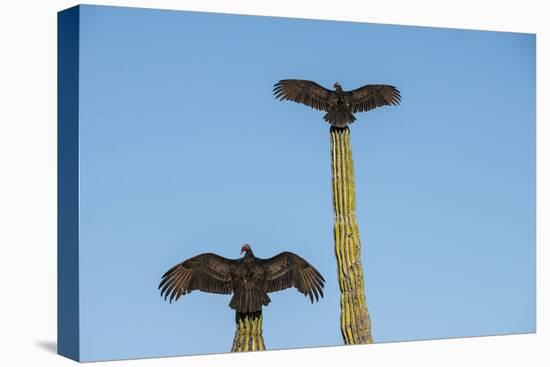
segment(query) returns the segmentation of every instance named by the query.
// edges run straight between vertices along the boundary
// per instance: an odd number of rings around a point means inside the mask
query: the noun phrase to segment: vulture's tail
[[[329,123],[334,126],[342,128],[355,121],[356,119],[349,109],[342,107],[336,107],[328,112],[328,113],[324,115],[324,119]]]
[[[252,289],[237,289],[234,294],[229,304],[229,306],[239,312],[243,313],[247,313],[260,311],[263,305],[267,305],[270,303],[270,299],[265,291],[260,289],[254,288]]]

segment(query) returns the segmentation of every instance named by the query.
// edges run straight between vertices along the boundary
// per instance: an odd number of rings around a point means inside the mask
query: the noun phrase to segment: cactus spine
[[[341,292],[341,331],[346,344],[364,344],[373,343],[371,332],[371,322],[366,302],[364,279],[361,263],[360,254],[361,248],[358,225],[356,219],[356,201],[354,171],[350,140],[350,132],[348,127],[342,128],[331,127],[330,131],[331,139],[332,179],[334,218],[334,235],[335,251],[337,259],[339,285]]]
[[[260,351],[265,350],[265,346],[262,333],[262,311],[251,313],[244,313],[236,312],[236,331],[231,352]]]

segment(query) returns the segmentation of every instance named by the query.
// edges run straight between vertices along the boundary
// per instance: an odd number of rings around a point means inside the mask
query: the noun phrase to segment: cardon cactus
[[[371,332],[371,322],[366,302],[364,278],[360,256],[361,246],[358,226],[356,218],[356,198],[353,161],[350,140],[350,131],[348,127],[343,128],[331,127],[330,131],[331,141],[332,178],[334,220],[334,242],[338,268],[338,277],[341,294],[341,330],[346,344],[358,344],[373,343]]]
[[[265,346],[262,333],[262,311],[250,313],[244,313],[236,312],[236,331],[231,352],[260,351],[265,350]]]

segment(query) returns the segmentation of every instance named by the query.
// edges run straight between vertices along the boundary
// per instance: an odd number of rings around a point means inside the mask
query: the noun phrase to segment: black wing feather
[[[352,113],[360,112],[364,112],[386,105],[399,105],[401,98],[399,90],[393,86],[389,85],[383,85],[373,84],[371,85],[366,85],[351,91],[345,92],[345,97],[348,102]]]
[[[183,295],[189,293],[194,290],[199,290],[210,293],[229,294],[233,292],[232,285],[231,268],[237,260],[228,259],[212,253],[204,253],[191,258],[180,263],[172,267],[164,274],[158,287],[161,291],[161,296],[171,301],[179,299]]]
[[[283,252],[271,258],[262,260],[265,271],[265,279],[264,288],[266,292],[274,292],[289,288],[294,287],[301,293],[309,297],[312,303],[314,298],[317,300],[323,296],[322,288],[324,288],[325,280],[317,270],[305,260],[299,256],[291,252]]]
[[[312,81],[295,79],[285,79],[280,81],[274,85],[273,93],[274,93],[276,99],[283,100],[289,100],[306,105],[318,110],[328,112],[332,106],[336,103],[337,97],[334,91],[329,90]]]

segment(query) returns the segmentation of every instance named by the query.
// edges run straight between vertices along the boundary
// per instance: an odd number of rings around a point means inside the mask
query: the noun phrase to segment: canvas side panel
[[[57,346],[59,354],[75,360],[79,360],[79,210],[79,130],[78,126],[79,110],[79,7],[74,7],[58,13],[58,155],[58,253],[57,257],[58,265],[57,290]]]

